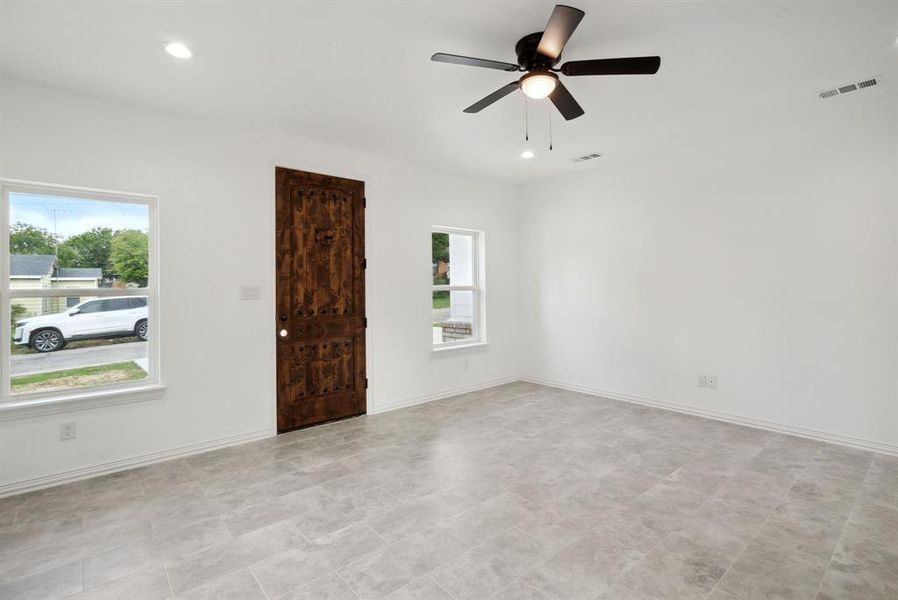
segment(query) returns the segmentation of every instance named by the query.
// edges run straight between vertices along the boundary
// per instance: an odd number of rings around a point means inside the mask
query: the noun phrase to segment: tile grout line
[[[724,579],[731,569],[743,555],[750,544],[755,540],[766,525],[773,514],[783,503],[782,501],[786,491],[777,497],[777,503],[773,506],[764,520],[755,531],[736,556],[735,556],[730,564],[708,593],[706,597],[709,597]]]
[[[538,567],[546,563],[552,558],[569,547],[577,543],[586,537],[589,533],[576,536],[576,538],[555,552],[549,553],[544,557],[533,564],[526,571],[510,582],[505,587],[510,585],[519,581],[528,587],[536,591],[543,596],[552,597],[552,595],[548,594],[525,581],[523,581],[524,577]],[[525,535],[535,540],[539,540],[520,528],[520,523],[512,527],[518,529]],[[550,512],[554,517],[563,518],[558,515],[553,510],[543,507],[546,510]],[[501,589],[493,593],[490,598],[494,597],[503,590]],[[590,532],[594,531],[595,528],[591,528]]]
[[[849,510],[841,529],[826,566],[822,573],[815,591],[815,598],[819,594],[823,581],[833,562],[833,558],[840,546],[841,541],[847,528],[849,520],[857,505],[863,487],[866,482],[873,464],[872,458],[865,472],[865,475],[858,489],[858,493]]]
[[[181,594],[233,574],[241,570],[246,569],[252,573],[252,567],[273,557],[295,549],[291,547],[284,551],[276,553],[247,565],[228,571],[211,579],[206,580],[201,583],[181,591]],[[288,522],[302,537],[302,534],[291,519],[284,519],[266,526],[267,527],[280,523]],[[206,551],[220,544],[217,544],[201,549],[188,555],[185,559]],[[226,544],[231,543],[243,536],[234,536],[232,539],[222,543]],[[257,531],[265,527],[250,531],[243,535]],[[254,579],[255,574],[253,573]],[[264,593],[264,588],[262,588]]]
[[[268,593],[265,589],[250,566],[250,567],[246,567],[256,584],[263,593],[264,597],[270,600],[270,597]]]
[[[360,598],[360,597],[353,587],[338,573],[339,568],[333,571],[333,573],[346,587],[355,598]]]
[[[497,537],[513,530],[516,530],[522,534],[534,540],[539,541],[535,537],[522,530],[520,526],[524,519],[523,519],[489,537],[483,541],[474,545],[450,559],[449,564],[461,556],[469,553],[484,546]],[[458,597],[448,590],[432,577],[433,573],[446,565],[439,565],[426,573],[423,577],[428,577],[439,587],[448,593],[454,598]],[[543,562],[542,560],[536,563],[519,576],[508,583],[506,587],[520,579],[534,568]],[[492,598],[502,590],[502,587],[492,593],[489,597]],[[460,541],[464,541],[455,536],[451,536]],[[450,530],[448,535],[452,535]],[[548,560],[548,556],[543,560]]]
[[[168,574],[167,568],[163,563],[162,565],[163,575],[166,581],[167,586],[169,591],[169,596],[173,598],[175,596]]]
[[[426,578],[433,582],[437,587],[445,592],[452,598],[458,599],[458,597],[439,583],[439,582],[432,577],[431,574],[436,569],[432,569],[432,570],[422,576],[422,578]]]

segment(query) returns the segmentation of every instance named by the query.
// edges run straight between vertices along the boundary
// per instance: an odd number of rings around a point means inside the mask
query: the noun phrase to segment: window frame
[[[488,345],[486,331],[486,292],[485,259],[485,233],[481,230],[435,225],[431,226],[431,244],[434,233],[470,236],[472,241],[472,285],[455,285],[451,284],[441,285],[431,285],[431,303],[433,292],[441,291],[471,291],[473,298],[472,323],[472,335],[470,339],[451,342],[435,343],[431,342],[432,352],[436,353],[467,348],[474,348]],[[431,319],[431,331],[433,323]]]
[[[161,337],[159,283],[160,279],[158,197],[153,195],[0,178],[0,236],[5,242],[0,248],[0,364],[0,420],[113,404],[160,397],[165,389],[161,369]],[[138,204],[148,207],[148,280],[145,288],[84,288],[12,289],[10,283],[10,251],[8,242],[10,227],[9,201],[11,193],[28,193],[71,197],[79,199]],[[146,296],[152,332],[147,343],[148,372],[146,378],[138,381],[113,383],[73,389],[15,394],[11,393],[10,350],[11,331],[10,312],[13,301],[17,298],[65,298],[79,296],[102,298],[116,296]]]

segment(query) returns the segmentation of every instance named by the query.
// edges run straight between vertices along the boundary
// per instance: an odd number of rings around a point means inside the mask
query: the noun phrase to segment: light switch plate
[[[256,301],[260,300],[261,296],[261,285],[243,285],[239,287],[240,297],[241,301]]]

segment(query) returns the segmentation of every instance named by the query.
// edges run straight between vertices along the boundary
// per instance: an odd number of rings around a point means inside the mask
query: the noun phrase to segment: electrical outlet
[[[697,378],[697,386],[703,388],[709,387],[708,386],[708,377],[705,375],[698,375]]]
[[[76,422],[68,422],[60,425],[60,431],[59,435],[61,441],[71,440],[76,438]]]
[[[716,376],[711,375],[707,376],[707,387],[711,389],[717,389],[718,385],[718,380],[717,376]]]

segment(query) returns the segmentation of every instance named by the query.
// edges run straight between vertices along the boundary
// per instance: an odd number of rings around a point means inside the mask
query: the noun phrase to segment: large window
[[[151,196],[93,191],[2,180],[2,206],[0,210],[0,234],[4,242],[0,251],[0,309],[2,313],[2,356],[0,402],[6,408],[23,405],[31,406],[139,390],[158,384],[158,287],[156,261],[156,201]]]
[[[483,243],[483,232],[434,226],[432,233],[432,330],[434,349],[443,349],[485,342]]]

